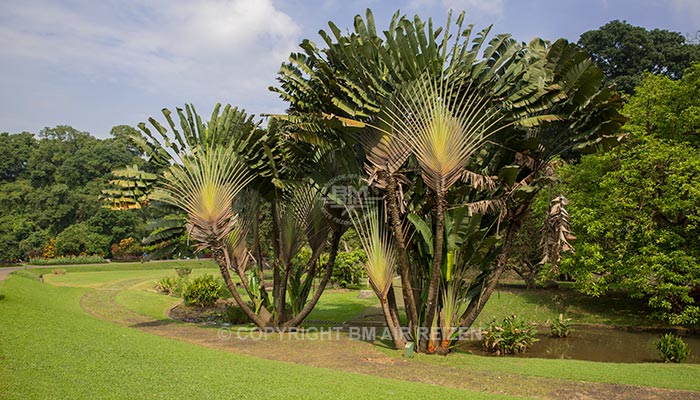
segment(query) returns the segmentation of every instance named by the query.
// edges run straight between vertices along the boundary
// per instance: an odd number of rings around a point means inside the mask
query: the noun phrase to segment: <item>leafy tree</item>
[[[58,126],[54,128],[45,128],[36,138],[30,133],[11,134],[0,134],[0,143],[10,151],[0,162],[0,214],[9,218],[1,229],[4,246],[2,259],[25,259],[29,256],[38,256],[51,237],[55,237],[71,225],[87,221],[102,234],[107,234],[114,243],[126,237],[139,234],[137,226],[143,224],[143,214],[129,213],[119,218],[101,211],[102,205],[98,199],[101,190],[110,178],[112,169],[133,164],[142,165],[143,161],[123,138],[101,140],[68,126]],[[116,132],[128,131],[127,127],[115,127]]]
[[[110,242],[110,238],[97,232],[96,229],[85,222],[81,222],[70,226],[57,235],[55,243],[57,254],[61,256],[76,255],[106,255]]]
[[[695,63],[686,70],[683,77],[679,80],[673,80],[665,76],[647,74],[637,88],[634,96],[630,98],[625,110],[631,117],[625,129],[635,136],[650,135],[675,141],[686,142],[700,148],[700,63]]]
[[[26,132],[11,135],[5,132],[0,134],[0,148],[2,148],[4,153],[2,158],[0,158],[0,182],[5,181],[12,181],[22,176],[26,169],[29,158],[35,145],[35,140],[32,134]]]
[[[631,117],[624,128],[629,137],[626,144],[612,152],[584,157],[580,165],[566,168],[566,190],[571,200],[572,221],[577,238],[576,254],[565,260],[563,268],[575,277],[585,292],[596,295],[612,290],[626,290],[631,295],[648,299],[650,307],[662,318],[674,324],[697,324],[700,320],[700,245],[698,228],[700,219],[700,161],[698,150],[698,80],[700,76],[700,64],[693,64],[677,82],[663,76],[646,75],[624,109]]]
[[[700,322],[700,199],[700,156],[694,148],[652,137],[646,137],[633,140],[621,147],[605,154],[585,156],[579,165],[569,167],[565,173],[566,189],[570,199],[573,228],[577,236],[576,252],[562,262],[562,270],[573,275],[582,290],[590,295],[599,295],[611,290],[626,290],[631,296],[647,298],[651,308],[657,311],[660,317],[674,324],[696,324]]]
[[[686,38],[679,33],[658,29],[648,30],[642,27],[634,26],[624,21],[614,20],[597,29],[583,33],[578,42],[580,46],[591,54],[596,64],[602,68],[608,78],[615,82],[620,90],[630,93],[634,91],[644,72],[667,76],[672,79],[678,79],[683,75],[683,71],[690,66],[690,62],[700,60],[700,45],[692,43],[686,43]]]

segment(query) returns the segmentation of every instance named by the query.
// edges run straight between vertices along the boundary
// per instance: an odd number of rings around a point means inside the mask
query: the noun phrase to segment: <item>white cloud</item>
[[[43,63],[57,70],[70,71],[88,80],[114,82],[154,91],[193,97],[214,96],[223,101],[233,101],[245,106],[245,99],[267,91],[281,62],[296,48],[301,30],[293,19],[277,9],[271,0],[221,0],[193,1],[143,0],[97,2],[76,0],[66,3],[46,1],[6,2],[0,6],[0,53],[3,59],[15,62]]]
[[[477,12],[493,16],[502,16],[504,12],[504,0],[410,0],[408,4],[408,8],[434,7],[437,5],[441,6],[446,9],[460,10],[464,10],[467,12]]]

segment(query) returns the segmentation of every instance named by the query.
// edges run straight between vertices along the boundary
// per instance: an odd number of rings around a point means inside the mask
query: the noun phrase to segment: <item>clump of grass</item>
[[[559,314],[559,319],[551,322],[550,329],[550,336],[557,338],[564,338],[568,337],[571,331],[570,324],[571,318],[563,318],[563,314]]]
[[[505,318],[500,324],[494,319],[490,324],[487,329],[482,332],[482,344],[487,351],[500,355],[514,354],[524,352],[538,340],[535,336],[537,332],[533,325],[524,320],[518,318],[514,315]]]
[[[180,267],[175,268],[176,274],[177,272],[178,277],[182,278],[186,278],[187,277],[191,274],[193,268],[185,266],[182,266]]]
[[[66,274],[66,270],[61,268],[59,269],[53,269],[52,272],[55,275],[64,275]]]
[[[656,346],[663,361],[667,363],[681,363],[686,361],[689,355],[690,351],[689,345],[685,343],[682,338],[670,333],[664,335],[657,341]]]
[[[205,274],[192,280],[184,289],[182,293],[183,300],[186,305],[193,305],[202,307],[211,306],[220,298],[220,294],[222,290],[222,283],[210,274]]]

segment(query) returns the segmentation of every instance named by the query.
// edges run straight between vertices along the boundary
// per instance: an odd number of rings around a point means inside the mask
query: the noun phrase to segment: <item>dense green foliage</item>
[[[697,91],[700,65],[696,64],[680,81],[674,82],[665,77],[648,76],[641,84],[635,96],[631,98],[625,110],[631,115],[625,129],[629,136],[626,143],[610,152],[583,157],[580,164],[568,167],[563,172],[566,182],[565,189],[571,200],[571,212],[576,241],[576,253],[564,261],[563,270],[571,273],[585,293],[598,295],[609,290],[626,290],[630,295],[647,299],[649,305],[668,321],[675,324],[696,324],[700,322],[700,157],[697,145],[697,123],[698,97],[690,94]]]
[[[533,326],[523,319],[519,319],[516,315],[511,315],[499,322],[494,319],[482,333],[482,341],[483,347],[488,351],[500,355],[504,355],[520,353],[524,352],[538,340],[535,336],[537,332]]]
[[[128,165],[141,165],[148,168],[139,150],[135,149],[127,135],[135,130],[127,126],[117,126],[112,129],[112,138],[99,139],[68,126],[43,129],[37,136],[25,132],[16,134],[0,133],[0,146],[5,154],[0,164],[0,261],[8,262],[38,257],[50,258],[60,256],[99,255],[125,260],[138,259],[144,250],[138,248],[147,231],[145,226],[147,220],[158,215],[158,210],[145,210],[114,211],[106,208],[100,200],[101,192],[114,177],[112,171]],[[120,241],[132,238],[132,248],[119,248]],[[45,252],[50,242],[50,251]],[[118,254],[112,254],[113,248]]]
[[[624,21],[614,20],[597,29],[583,33],[577,43],[591,54],[594,60],[603,70],[608,78],[615,82],[620,90],[630,93],[634,92],[635,88],[640,81],[643,73],[648,72],[676,79],[681,77],[692,61],[700,61],[700,45],[686,42],[686,38],[682,34],[661,29],[648,30],[642,27],[634,26]]]
[[[182,296],[185,304],[204,307],[213,305],[220,297],[223,287],[222,283],[212,275],[208,274],[204,274],[193,279],[189,282],[182,292]]]
[[[664,362],[681,363],[686,361],[690,353],[689,346],[679,337],[671,333],[668,333],[664,335],[657,341],[656,346],[660,356]]]
[[[139,154],[131,151],[123,140],[116,138],[101,140],[67,126],[43,129],[37,136],[27,133],[12,134],[0,133],[0,146],[5,152],[0,167],[0,260],[14,260],[40,256],[51,238],[56,238],[56,255],[99,254],[107,256],[110,244],[136,233],[140,217],[134,214],[114,215],[102,209],[98,198],[101,189],[110,178],[112,168],[140,161]]]
[[[331,279],[331,284],[343,288],[352,287],[356,287],[362,283],[366,275],[364,269],[364,264],[367,259],[366,254],[360,249],[350,251],[348,252],[339,252],[337,256],[335,265]]]

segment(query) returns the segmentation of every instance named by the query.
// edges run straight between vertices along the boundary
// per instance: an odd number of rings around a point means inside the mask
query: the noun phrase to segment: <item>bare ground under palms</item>
[[[674,390],[628,385],[574,381],[525,375],[466,370],[458,368],[389,356],[377,348],[386,345],[380,342],[370,343],[351,339],[345,334],[328,333],[320,340],[320,335],[303,337],[299,334],[260,334],[193,325],[167,320],[159,320],[133,312],[117,303],[115,299],[118,292],[141,282],[141,280],[126,280],[87,293],[81,300],[82,309],[93,316],[153,334],[212,348],[267,359],[395,379],[487,392],[544,399],[700,399],[700,393],[689,391]]]

